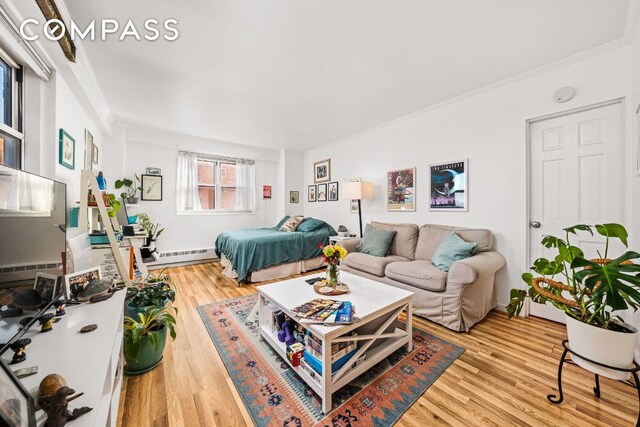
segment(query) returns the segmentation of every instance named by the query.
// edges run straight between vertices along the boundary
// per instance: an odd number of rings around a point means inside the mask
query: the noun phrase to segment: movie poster
[[[415,168],[411,168],[400,170],[387,172],[387,211],[415,211]]]
[[[467,211],[468,207],[467,176],[467,160],[430,165],[430,211]]]

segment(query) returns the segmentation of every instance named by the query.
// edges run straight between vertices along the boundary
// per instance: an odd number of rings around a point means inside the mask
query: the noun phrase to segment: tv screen
[[[33,287],[36,275],[40,273],[57,276],[62,274],[62,255],[66,250],[66,185],[37,175],[0,165],[0,233],[2,244],[0,244],[0,297],[2,293],[1,289],[25,285]]]

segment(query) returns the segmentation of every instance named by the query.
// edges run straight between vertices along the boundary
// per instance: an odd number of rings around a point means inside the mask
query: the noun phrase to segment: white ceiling
[[[181,35],[177,42],[99,41],[84,43],[100,85],[114,114],[135,122],[192,135],[259,146],[305,150],[323,143],[335,141],[454,97],[623,37],[629,0],[302,0],[113,0],[105,1],[65,0],[74,21],[85,25],[90,19],[115,18],[124,23],[129,17],[141,27],[146,18],[177,18]]]

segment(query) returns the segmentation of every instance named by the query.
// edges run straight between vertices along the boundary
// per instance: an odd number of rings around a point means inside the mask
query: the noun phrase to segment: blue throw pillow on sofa
[[[464,240],[453,230],[448,236],[444,238],[432,257],[432,263],[441,270],[448,272],[452,264],[457,261],[470,257],[474,254],[478,243],[469,243]]]
[[[356,251],[379,257],[386,257],[389,251],[389,248],[397,231],[380,229],[374,228],[371,224],[367,224],[365,230],[364,235],[356,248]]]

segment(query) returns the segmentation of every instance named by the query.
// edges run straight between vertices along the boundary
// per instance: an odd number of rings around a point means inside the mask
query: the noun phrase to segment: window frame
[[[20,170],[24,170],[25,137],[24,139],[24,67],[19,65],[3,51],[0,49],[0,60],[10,68],[11,72],[11,101],[10,105],[11,111],[11,127],[0,120],[0,131],[18,140],[19,142],[19,165],[8,165],[4,163],[4,159],[0,159],[0,164],[15,168]]]
[[[198,161],[206,161],[214,164],[214,184],[201,184],[198,176],[197,184],[197,188],[204,187],[214,188],[214,209],[203,209],[202,207],[198,210],[192,210],[182,211],[177,214],[182,215],[255,215],[255,204],[251,210],[222,209],[222,188],[237,188],[237,185],[223,185],[221,177],[222,173],[222,164],[237,165],[237,161],[246,161],[250,159],[232,158],[195,153]],[[254,181],[252,191],[256,191],[255,183]],[[255,168],[255,161],[253,165]]]

